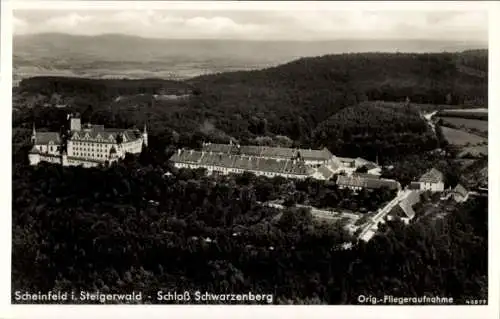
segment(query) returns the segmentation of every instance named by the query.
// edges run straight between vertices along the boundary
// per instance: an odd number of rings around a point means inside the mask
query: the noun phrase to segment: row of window
[[[84,153],[76,152],[73,154],[76,156],[89,157],[106,158],[107,158],[107,156],[103,154],[88,153]]]
[[[245,170],[242,169],[218,167],[214,166],[207,166],[209,167],[204,167],[206,168],[215,171],[228,173],[227,172],[239,173],[243,173]],[[200,167],[201,166],[181,163],[178,163],[178,166],[181,167],[192,168],[192,169]],[[262,175],[266,176],[273,177],[280,174],[272,172],[258,172]],[[294,177],[294,175],[285,175],[289,177]]]
[[[99,153],[106,153],[109,151],[106,149],[93,149],[84,147],[82,148],[77,147],[73,147],[73,151],[78,152],[78,151],[82,152],[91,151]]]

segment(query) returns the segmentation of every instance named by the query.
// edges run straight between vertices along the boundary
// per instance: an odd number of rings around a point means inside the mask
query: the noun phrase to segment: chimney
[[[177,151],[178,155],[182,154],[181,153],[181,151],[180,147]]]

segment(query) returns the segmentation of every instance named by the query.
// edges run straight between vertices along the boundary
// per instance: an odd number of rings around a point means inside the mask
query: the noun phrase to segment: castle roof
[[[202,166],[216,166],[228,168],[256,171],[270,172],[275,173],[301,175],[307,175],[312,174],[313,170],[300,161],[288,160],[280,160],[256,157],[246,155],[228,154],[208,152],[203,152],[192,150],[182,150],[174,154],[170,159],[172,161],[178,163],[194,164]]]
[[[55,144],[60,144],[61,142],[61,138],[59,133],[57,132],[36,132],[36,144],[39,145],[44,145],[52,143]]]
[[[121,135],[123,138],[123,142],[127,142],[139,139],[142,136],[139,130],[124,129],[106,128],[102,126],[93,126],[89,129],[83,129],[80,131],[72,131],[70,139],[73,141],[93,141],[102,142],[115,143],[118,135]]]
[[[438,170],[434,168],[433,168],[427,172],[423,175],[421,177],[419,180],[420,182],[433,183],[437,183],[442,182],[444,181],[444,177],[443,173]]]
[[[328,149],[324,148],[320,150],[287,148],[249,145],[243,145],[241,146],[233,144],[219,144],[205,143],[203,146],[203,151],[208,152],[213,152],[231,154],[241,154],[250,156],[275,158],[290,159],[298,157],[298,155],[305,160],[328,160],[333,156]]]

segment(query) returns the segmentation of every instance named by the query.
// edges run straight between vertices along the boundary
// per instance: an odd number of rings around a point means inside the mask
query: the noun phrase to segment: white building
[[[411,188],[418,189],[423,191],[440,192],[444,191],[444,174],[437,169],[433,168],[427,172],[423,175],[421,177],[418,182],[412,182]]]
[[[92,167],[100,165],[105,165],[124,157],[126,153],[141,153],[143,145],[147,146],[148,140],[147,130],[145,125],[142,133],[138,130],[106,128],[101,125],[81,125],[81,121],[79,117],[75,116],[70,116],[70,130],[63,136],[57,132],[37,132],[34,126],[31,139],[34,146],[29,153],[29,160],[31,165],[36,165],[41,162],[45,162],[58,163],[64,166],[75,166],[82,165],[85,167]]]
[[[250,172],[256,175],[270,177],[281,176],[287,178],[291,178],[304,179],[312,176],[315,170],[311,167],[298,160],[286,159],[281,160],[242,155],[238,155],[191,150],[183,150],[179,149],[170,159],[176,168],[187,168],[192,169],[203,168],[207,170],[207,174],[212,174],[214,173],[226,175],[232,173],[240,174],[244,172]]]

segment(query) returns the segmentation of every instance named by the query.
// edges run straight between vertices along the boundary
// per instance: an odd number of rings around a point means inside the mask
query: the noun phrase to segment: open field
[[[439,111],[444,114],[448,113],[460,115],[463,114],[468,114],[477,110],[480,114],[487,113],[487,109],[483,108],[471,108],[467,105],[459,105],[437,104],[431,104],[415,103],[410,101],[410,107],[414,109],[418,109],[420,111],[426,113],[426,112]],[[396,109],[406,108],[406,102],[402,101],[398,102],[379,100],[380,101],[361,102],[362,106],[364,103],[378,106]],[[458,113],[454,111],[465,111]]]
[[[488,113],[488,109],[486,108],[468,108],[464,109],[450,109],[446,111],[448,112],[469,113],[473,112],[478,113]]]
[[[438,114],[438,116],[443,117],[455,117],[467,119],[488,120],[488,109],[486,108],[469,108],[467,109],[453,109],[441,110]]]
[[[449,143],[454,145],[461,146],[466,146],[467,144],[472,145],[481,144],[479,143],[487,142],[487,138],[482,137],[474,134],[468,133],[464,131],[459,130],[443,126],[442,125],[442,130],[445,137]]]
[[[443,124],[453,126],[459,128],[469,129],[473,129],[482,132],[488,132],[488,121],[472,119],[461,118],[457,117],[439,117],[443,120]]]

